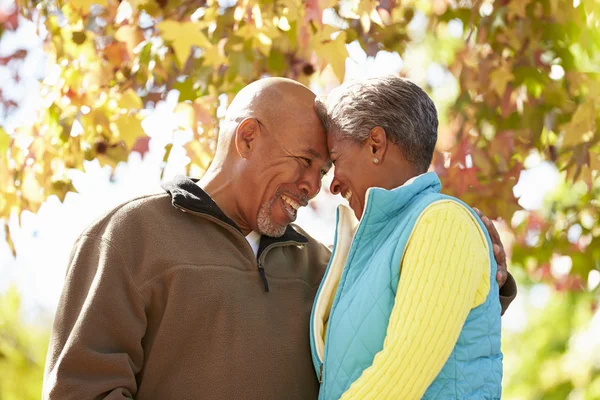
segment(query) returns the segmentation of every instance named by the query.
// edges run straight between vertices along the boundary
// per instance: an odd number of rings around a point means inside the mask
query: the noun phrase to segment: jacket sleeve
[[[141,341],[146,329],[146,321],[143,298],[136,286],[124,259],[118,249],[106,239],[90,235],[82,235],[74,247],[54,323],[47,357],[42,398],[47,399],[117,399],[132,398],[136,395],[137,387],[135,376],[141,369],[144,355]]]
[[[501,313],[503,316],[509,306],[516,297],[517,295],[517,286],[515,281],[513,277],[509,271],[506,281],[499,291],[499,297],[502,309]]]
[[[443,367],[453,349],[470,310],[484,302],[490,289],[489,274],[490,263],[484,236],[473,216],[462,206],[452,201],[436,202],[422,214],[409,240],[401,266],[402,272],[383,347],[375,357],[372,366],[366,369],[344,394],[342,399],[420,399]]]

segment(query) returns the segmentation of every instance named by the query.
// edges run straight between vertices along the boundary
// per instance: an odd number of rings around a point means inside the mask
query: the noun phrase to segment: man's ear
[[[378,126],[371,130],[367,139],[367,142],[373,158],[378,160],[378,163],[383,161],[387,147],[387,136],[385,131],[382,127]]]
[[[239,155],[243,158],[248,158],[253,149],[255,144],[254,141],[259,134],[260,130],[258,121],[254,118],[246,118],[238,125],[235,134],[235,142],[237,151]]]

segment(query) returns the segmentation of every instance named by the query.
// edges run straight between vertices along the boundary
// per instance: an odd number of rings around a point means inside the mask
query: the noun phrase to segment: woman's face
[[[378,186],[378,176],[382,171],[376,171],[377,164],[373,161],[376,155],[368,139],[361,143],[338,133],[331,133],[327,135],[328,148],[330,153],[330,157],[334,164],[334,178],[331,184],[330,191],[334,194],[341,194],[349,203],[355,214],[359,220],[362,216],[367,188]]]

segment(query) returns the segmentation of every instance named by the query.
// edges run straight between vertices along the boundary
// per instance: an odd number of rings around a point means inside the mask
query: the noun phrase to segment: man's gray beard
[[[283,226],[275,224],[271,219],[270,211],[275,202],[279,198],[279,194],[275,194],[268,202],[262,204],[259,210],[257,218],[257,222],[259,233],[267,236],[274,237],[281,237],[285,233],[287,226]]]

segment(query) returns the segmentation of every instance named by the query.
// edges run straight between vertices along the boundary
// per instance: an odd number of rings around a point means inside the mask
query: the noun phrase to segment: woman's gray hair
[[[427,171],[431,162],[437,139],[438,121],[436,108],[430,97],[418,86],[408,80],[394,76],[387,76],[355,81],[350,81],[331,91],[326,100],[318,97],[315,102],[315,110],[328,133],[338,133],[360,142],[367,139],[371,130],[379,125],[385,130],[388,140],[400,147],[405,158],[422,172]]]

